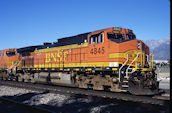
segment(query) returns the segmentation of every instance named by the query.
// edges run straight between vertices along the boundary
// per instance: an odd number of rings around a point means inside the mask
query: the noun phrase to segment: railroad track
[[[119,100],[135,102],[143,103],[148,104],[158,105],[162,106],[169,107],[170,96],[169,98],[168,94],[164,96],[165,93],[162,94],[164,95],[148,96],[140,96],[132,95],[128,93],[116,93],[104,91],[98,91],[86,89],[82,89],[73,87],[56,86],[52,85],[40,84],[36,84],[28,83],[12,81],[4,81],[0,80],[0,85],[6,85],[6,86],[22,88],[38,91],[47,91],[52,93],[65,94],[72,94],[94,96],[106,98],[116,99]],[[166,93],[169,93],[169,91],[166,91]]]
[[[12,113],[16,112],[17,113],[55,113],[51,111],[43,108],[31,106],[26,104],[20,103],[16,101],[6,98],[2,97],[0,97],[0,103],[1,107],[0,112],[3,112],[8,113],[8,112]]]

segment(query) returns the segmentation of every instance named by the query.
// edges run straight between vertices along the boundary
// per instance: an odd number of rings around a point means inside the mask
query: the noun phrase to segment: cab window
[[[110,39],[110,40],[115,42],[120,43],[131,40],[135,39],[136,37],[133,35],[126,34],[126,38],[125,40],[125,36],[122,32],[122,34],[120,33],[107,33],[108,39]]]
[[[4,56],[4,53],[0,53],[0,56]]]
[[[104,38],[103,33],[98,33],[100,34],[91,35],[89,38],[89,44],[103,43],[104,42]]]
[[[127,40],[132,40],[137,38],[133,35],[126,34]]]
[[[125,38],[123,34],[117,33],[107,33],[108,39],[109,39],[113,41],[120,41],[125,40]]]
[[[101,38],[99,38],[100,40],[99,39],[100,43],[103,43],[104,39],[104,35],[102,34],[101,33],[99,37]]]
[[[9,58],[10,57],[16,55],[16,52],[7,51],[6,54]]]

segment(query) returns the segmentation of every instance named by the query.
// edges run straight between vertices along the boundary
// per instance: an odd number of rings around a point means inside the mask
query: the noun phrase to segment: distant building
[[[161,63],[159,64],[163,63],[166,63],[167,65],[168,61],[169,60],[154,60],[155,63]]]
[[[156,67],[156,72],[158,75],[159,76],[169,76],[170,74],[170,69],[169,60],[154,60]]]

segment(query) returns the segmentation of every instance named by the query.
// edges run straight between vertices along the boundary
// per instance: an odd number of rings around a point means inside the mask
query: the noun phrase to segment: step
[[[127,91],[129,89],[127,87],[123,87],[119,90],[123,91]]]
[[[123,89],[119,90],[122,92],[127,92],[127,90]]]
[[[124,79],[128,79],[130,77],[124,76]]]
[[[122,82],[127,83],[129,82],[125,80],[125,81]]]
[[[130,86],[126,85],[122,85],[123,88],[128,88]]]

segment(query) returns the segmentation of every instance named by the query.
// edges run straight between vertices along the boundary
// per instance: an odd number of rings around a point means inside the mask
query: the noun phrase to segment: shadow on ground
[[[156,106],[154,105],[137,103],[120,101],[119,100],[102,98],[90,96],[72,95],[71,94],[70,98],[63,99],[63,101],[62,102],[58,102],[60,101],[55,99],[53,100],[49,100],[47,104],[43,104],[33,105],[31,105],[37,107],[41,107],[60,113],[167,113],[169,112],[169,108],[167,107]],[[23,102],[29,104],[34,102],[29,102],[31,101],[35,101],[32,98],[38,95],[44,94],[48,94],[49,93],[47,90],[46,92],[40,93],[30,93],[18,95],[10,96],[2,96],[4,97],[19,101],[19,102]]]

